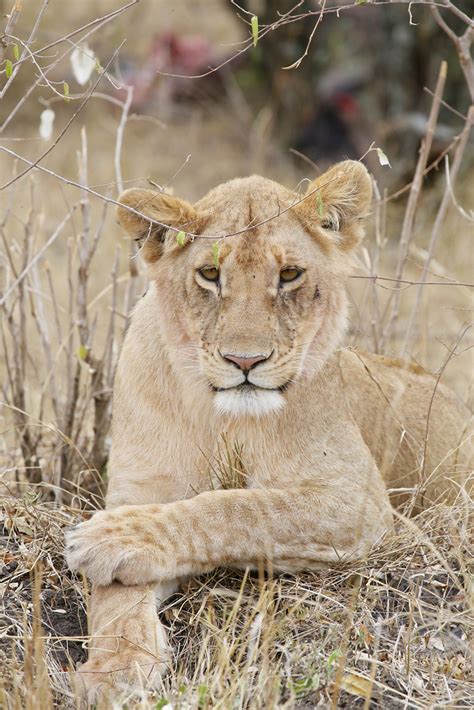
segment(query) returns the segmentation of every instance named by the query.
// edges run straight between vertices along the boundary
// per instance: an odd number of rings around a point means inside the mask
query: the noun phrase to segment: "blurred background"
[[[271,145],[291,161],[290,149],[297,149],[319,165],[347,157],[359,159],[373,142],[386,147],[398,176],[411,170],[430,106],[429,89],[434,89],[441,59],[447,61],[449,77],[443,99],[462,114],[470,100],[454,46],[423,5],[406,3],[354,5],[340,2],[329,5],[304,58],[297,68],[290,69],[303,55],[317,16],[304,16],[319,11],[319,3],[309,0],[297,4],[288,0],[250,0],[236,4],[227,0],[165,2],[161,0],[142,0],[108,22],[90,38],[89,45],[103,64],[124,39],[124,43],[111,69],[123,83],[133,87],[132,113],[152,116],[174,125],[205,120],[208,134],[215,128],[213,119],[232,135],[233,141],[246,145],[250,153],[249,132],[267,160],[272,159]],[[64,34],[125,5],[113,0],[86,0],[66,6],[53,0],[47,6],[36,34],[36,47],[52,43]],[[433,151],[442,149],[456,133],[461,118],[447,108],[442,110]],[[245,52],[251,15],[257,15],[261,29],[278,22],[297,5],[296,17],[268,32],[254,48]],[[15,28],[19,36],[27,40],[41,2],[25,3]],[[70,80],[71,93],[79,88],[60,62],[49,78],[53,81]],[[125,94],[104,82],[100,88],[123,98]],[[40,104],[50,98],[39,90],[35,97]],[[12,2],[2,0],[2,14],[8,13]],[[463,29],[461,20],[450,21],[454,31]],[[19,76],[15,83],[17,95],[24,88]],[[456,4],[467,12],[469,3],[462,0]],[[201,76],[193,80],[165,75]],[[12,104],[16,98],[14,89],[7,96]],[[16,122],[33,118],[17,115]],[[8,100],[1,112],[8,112]]]
[[[0,255],[0,289],[3,293],[3,415],[7,435],[3,454],[19,480],[22,466],[35,480],[62,483],[78,468],[102,472],[106,466],[113,372],[130,309],[147,285],[139,255],[129,259],[129,244],[116,224],[114,202],[124,187],[160,185],[193,202],[221,181],[257,172],[294,188],[343,158],[362,159],[374,176],[377,198],[369,221],[368,234],[349,285],[352,304],[349,344],[411,360],[435,374],[443,367],[443,378],[467,401],[471,395],[473,366],[469,324],[472,311],[472,187],[474,176],[472,143],[467,140],[454,187],[447,184],[446,154],[452,167],[471,99],[454,44],[425,3],[258,0],[182,0],[172,3],[161,0],[84,0],[74,3],[34,0],[22,3],[2,44],[0,123],[0,223],[3,242]],[[414,204],[407,203],[442,61],[448,65],[439,113],[426,159],[428,170]],[[469,1],[457,0],[458,13],[442,12],[453,33],[463,33]],[[0,0],[4,27],[10,20],[13,0]],[[22,160],[40,161],[41,168],[18,178],[27,165]]]
[[[307,48],[321,5],[314,1],[258,0],[236,3],[226,0],[181,0],[175,4],[157,0],[141,0],[119,12],[89,37],[87,45],[103,66],[121,44],[121,48],[109,69],[118,81],[101,80],[99,92],[124,101],[128,93],[121,84],[133,89],[125,156],[129,180],[147,176],[164,182],[190,152],[191,160],[180,179],[199,194],[221,180],[258,169],[277,177],[299,177],[313,162],[315,171],[341,159],[364,157],[371,145],[381,146],[391,161],[392,171],[382,171],[372,152],[365,157],[383,187],[398,185],[411,177],[425,126],[442,58],[448,62],[448,74],[443,99],[452,108],[442,106],[430,157],[444,150],[462,126],[469,96],[453,43],[423,4],[410,3],[377,4],[330,2]],[[35,47],[47,46],[70,32],[125,5],[113,0],[90,0],[66,5],[53,0],[47,5],[36,33]],[[19,135],[30,140],[38,139],[39,114],[45,106],[52,106],[59,117],[68,117],[75,109],[42,85],[29,94],[28,100],[3,129],[3,135]],[[104,151],[107,132],[111,136],[121,111],[111,103],[96,97],[76,126],[87,124],[91,146],[97,137]],[[60,88],[67,81],[71,97],[81,91],[66,57],[48,73],[49,80]],[[22,69],[1,105],[4,118],[30,85],[31,73]],[[24,3],[15,28],[19,37],[27,40],[42,2]],[[251,16],[257,16],[262,36],[255,47],[248,48]],[[43,64],[59,58],[64,42],[42,55]],[[462,31],[463,23],[455,17],[449,20],[454,31]],[[8,13],[12,2],[1,0],[2,14]],[[139,140],[147,140],[147,149],[139,155]],[[110,171],[113,165],[104,159],[104,179]],[[456,4],[467,13],[469,3],[462,0]],[[212,156],[212,170],[208,161],[217,146],[220,154]],[[141,167],[135,172],[134,155]],[[200,177],[196,186],[196,169]]]

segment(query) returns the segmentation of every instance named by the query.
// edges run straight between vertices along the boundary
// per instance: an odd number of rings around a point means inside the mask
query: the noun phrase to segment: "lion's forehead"
[[[266,220],[275,221],[279,215],[285,214],[288,209],[297,202],[299,198],[297,194],[270,180],[257,176],[232,180],[211,190],[208,194],[197,203],[196,208],[208,214],[208,224],[212,224],[213,228],[222,230],[226,233],[243,229],[250,225],[256,225]]]
[[[246,178],[239,178],[219,186],[207,194],[195,207],[207,214],[207,223],[194,250],[195,260],[204,259],[215,261],[215,237],[218,244],[218,256],[220,265],[228,268],[233,264],[246,268],[253,267],[257,269],[282,264],[289,259],[295,260],[305,253],[305,233],[295,211],[291,209],[299,200],[299,195],[272,181],[257,175]]]

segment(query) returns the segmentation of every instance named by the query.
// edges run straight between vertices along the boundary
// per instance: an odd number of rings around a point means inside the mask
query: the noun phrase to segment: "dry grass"
[[[273,579],[267,574],[249,574],[224,570],[188,582],[184,589],[170,600],[159,615],[170,631],[175,651],[173,672],[164,679],[161,693],[143,693],[141,698],[121,698],[128,707],[161,708],[165,700],[177,708],[322,707],[423,708],[472,706],[473,685],[469,651],[473,620],[470,610],[470,546],[466,506],[430,509],[411,522],[400,521],[395,535],[360,565]],[[3,601],[0,657],[4,673],[0,695],[2,706],[14,708],[75,707],[76,701],[67,688],[67,668],[85,659],[87,593],[83,584],[66,569],[62,554],[62,529],[76,519],[77,511],[27,500],[3,500],[2,513],[6,557],[1,589]]]
[[[0,707],[46,710],[79,706],[69,688],[67,670],[86,657],[87,584],[71,575],[63,561],[63,528],[100,503],[105,480],[112,381],[129,309],[145,285],[144,277],[130,272],[127,246],[117,233],[112,206],[46,173],[34,172],[2,193],[0,283],[4,295],[13,285],[2,312],[2,449],[2,567],[0,573]],[[174,671],[163,681],[162,693],[122,701],[129,707],[161,708],[168,702],[176,708],[255,708],[296,707],[427,708],[472,706],[473,689],[469,657],[472,599],[468,513],[470,500],[453,509],[431,508],[411,522],[399,519],[397,533],[360,565],[274,579],[263,571],[257,576],[223,570],[192,581],[161,610],[175,649]],[[297,166],[270,139],[268,115],[254,116],[229,77],[221,98],[154,108],[153,121],[129,116],[120,145],[117,137],[124,110],[94,97],[43,163],[58,176],[80,182],[114,200],[122,183],[171,182],[175,191],[192,200],[225,179],[257,171],[292,186],[313,172],[304,164]],[[365,247],[350,287],[352,302],[350,343],[392,355],[401,353],[424,265],[429,262],[428,280],[452,285],[425,286],[406,355],[454,387],[466,403],[472,402],[472,334],[467,328],[473,306],[469,288],[474,262],[468,239],[472,225],[454,203],[447,210],[433,255],[429,253],[429,242],[446,183],[442,165],[437,182],[421,194],[404,267],[398,314],[390,321],[395,283],[365,278],[376,275],[394,279],[406,195],[391,203],[377,202]],[[242,33],[217,0],[211,10],[190,14],[186,3],[178,10],[160,1],[163,25],[235,43]],[[130,26],[142,41],[129,37],[128,53],[139,61],[151,31],[147,20],[157,3],[143,2],[128,19],[120,16],[99,33],[94,46],[104,64]],[[45,89],[35,91],[2,137],[2,144],[33,160],[45,149],[37,137],[41,96],[52,98]],[[48,7],[48,22],[40,29],[40,46],[120,4],[100,1],[71,5],[66,18]],[[213,473],[219,485],[239,486],[245,474],[236,452],[223,440]],[[454,189],[457,204],[469,209],[473,173],[463,166]],[[10,111],[35,75],[31,66],[18,76],[18,93],[4,104]],[[3,185],[24,166],[2,156],[0,176]],[[54,103],[57,125],[62,127],[78,104]],[[33,4],[26,4],[17,32],[31,28]],[[70,80],[67,59],[55,69],[54,78]],[[451,353],[461,331],[467,334]],[[57,229],[56,239],[42,251]]]

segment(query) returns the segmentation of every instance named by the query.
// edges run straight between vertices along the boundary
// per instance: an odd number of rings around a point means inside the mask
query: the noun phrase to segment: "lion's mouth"
[[[211,384],[212,391],[217,392],[239,392],[246,393],[254,391],[276,392],[280,392],[282,393],[286,391],[290,385],[290,380],[282,385],[275,387],[267,387],[255,384],[247,380],[246,381],[235,386],[227,387],[217,387]]]

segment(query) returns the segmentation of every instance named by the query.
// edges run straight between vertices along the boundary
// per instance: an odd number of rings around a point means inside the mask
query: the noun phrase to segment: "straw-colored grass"
[[[470,652],[473,617],[470,613],[470,545],[467,516],[468,500],[454,508],[432,508],[411,521],[399,520],[396,532],[364,562],[319,572],[273,578],[267,569],[253,574],[223,570],[188,582],[165,606],[159,615],[168,628],[174,649],[173,671],[163,679],[163,690],[153,694],[144,687],[142,695],[120,699],[128,708],[161,708],[166,702],[177,708],[277,708],[343,707],[400,708],[470,707],[473,695]],[[0,663],[4,669],[0,697],[1,707],[26,708],[76,707],[77,702],[68,687],[67,669],[85,659],[87,586],[66,569],[62,553],[62,529],[76,519],[76,512],[27,499],[3,500],[1,510],[5,539],[5,564],[2,587],[2,637],[0,641]],[[99,707],[110,707],[106,699]]]

